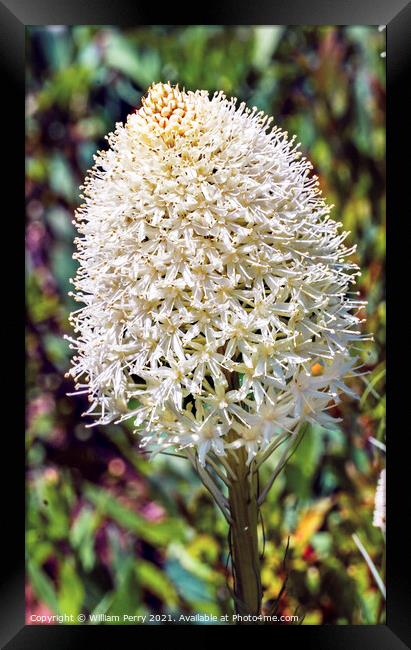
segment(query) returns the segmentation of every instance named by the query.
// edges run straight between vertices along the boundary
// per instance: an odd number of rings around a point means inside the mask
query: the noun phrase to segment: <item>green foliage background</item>
[[[287,585],[278,604],[278,614],[298,613],[306,624],[358,624],[384,622],[384,604],[372,577],[351,536],[356,531],[378,567],[383,572],[384,542],[380,531],[372,526],[375,486],[385,458],[369,441],[370,436],[385,440],[384,366],[385,314],[383,270],[385,247],[385,68],[385,33],[375,27],[282,27],[160,26],[126,29],[97,26],[30,27],[27,32],[27,465],[27,616],[50,614],[232,613],[228,587],[226,526],[186,461],[164,456],[150,463],[138,451],[135,439],[127,426],[86,428],[81,416],[86,403],[66,395],[73,387],[64,377],[71,354],[63,335],[70,332],[66,318],[71,308],[69,277],[74,276],[72,220],[80,185],[97,149],[105,147],[104,135],[139,106],[141,96],[153,81],[172,81],[191,89],[223,90],[273,115],[277,124],[297,136],[318,174],[325,195],[335,206],[332,215],[351,231],[350,241],[358,245],[356,257],[363,271],[359,284],[360,294],[368,299],[366,331],[374,331],[375,341],[364,346],[361,355],[370,375],[354,384],[361,398],[358,402],[344,401],[338,411],[344,420],[332,434],[312,429],[273,488],[264,509],[265,547],[262,575],[266,601],[274,602],[288,574]],[[288,538],[291,546],[283,563]]]

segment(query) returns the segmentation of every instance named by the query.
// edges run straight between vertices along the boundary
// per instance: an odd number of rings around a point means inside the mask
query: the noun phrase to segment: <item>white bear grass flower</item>
[[[387,470],[383,469],[380,474],[377,486],[375,497],[375,504],[373,518],[373,525],[381,529],[381,530],[385,535],[386,529],[386,471]]]
[[[258,467],[282,441],[295,439],[305,423],[334,424],[328,411],[344,391],[353,396],[344,379],[355,374],[357,358],[350,353],[361,337],[358,310],[364,305],[350,289],[360,271],[348,258],[355,249],[344,244],[347,235],[330,216],[330,207],[321,196],[318,179],[311,175],[312,164],[299,153],[299,146],[264,114],[217,93],[182,91],[168,84],[157,83],[150,88],[142,106],[108,136],[109,149],[98,152],[83,189],[84,202],[76,214],[78,268],[74,298],[85,305],[71,316],[76,338],[70,340],[77,351],[71,370],[78,391],[87,392],[91,406],[87,412],[99,425],[131,418],[142,445],[156,452],[171,449],[189,457],[232,524],[236,522],[235,503],[221,494],[211,473],[215,470],[228,485],[247,475],[251,480]],[[248,599],[248,610],[258,611],[249,601],[258,596],[241,592],[240,603]]]

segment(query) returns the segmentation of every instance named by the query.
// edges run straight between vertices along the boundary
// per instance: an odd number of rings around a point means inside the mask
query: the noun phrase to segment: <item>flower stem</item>
[[[242,616],[260,614],[262,593],[260,574],[260,564],[257,529],[258,519],[257,488],[258,475],[254,471],[250,477],[250,469],[246,464],[244,449],[239,449],[239,463],[236,468],[237,480],[232,482],[229,491],[229,503],[232,522],[230,532],[236,613]]]

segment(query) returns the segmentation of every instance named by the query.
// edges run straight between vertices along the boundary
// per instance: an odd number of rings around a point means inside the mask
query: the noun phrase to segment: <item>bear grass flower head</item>
[[[347,234],[332,220],[309,161],[302,157],[296,144],[264,114],[217,93],[183,91],[166,83],[153,84],[139,109],[108,136],[109,149],[99,152],[83,186],[84,204],[77,210],[77,272],[74,297],[84,305],[70,316],[77,336],[70,341],[77,350],[70,373],[76,380],[76,390],[89,394],[89,413],[102,425],[131,418],[143,444],[156,451],[172,448],[197,456],[203,466],[209,456],[225,457],[244,447],[248,463],[265,453],[282,434],[295,432],[306,422],[329,426],[333,421],[328,412],[342,392],[351,393],[344,378],[355,373],[356,360],[349,351],[361,337],[357,312],[362,303],[349,290],[359,269],[346,258],[355,250],[344,245]]]

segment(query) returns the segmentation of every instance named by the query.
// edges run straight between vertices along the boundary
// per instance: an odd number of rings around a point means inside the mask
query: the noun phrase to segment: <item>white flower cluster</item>
[[[167,84],[156,84],[150,89],[142,107],[108,136],[109,150],[99,152],[84,185],[84,203],[78,211],[76,299],[85,305],[71,316],[77,337],[71,341],[77,350],[70,373],[75,379],[77,390],[89,393],[90,410],[102,424],[133,417],[135,428],[152,449],[196,449],[202,465],[208,457],[223,456],[245,445],[249,463],[282,433],[295,431],[306,421],[328,425],[331,419],[327,411],[341,392],[351,393],[343,379],[354,372],[355,359],[348,351],[360,337],[357,311],[364,303],[348,295],[359,269],[345,259],[354,251],[343,246],[347,234],[341,232],[321,194],[310,163],[299,153],[297,144],[278,128],[268,128],[272,119],[219,93],[210,98],[206,91],[184,92]]]
[[[382,469],[378,482],[377,487],[375,498],[375,505],[373,519],[373,525],[381,529],[385,534],[386,528],[386,470]]]

